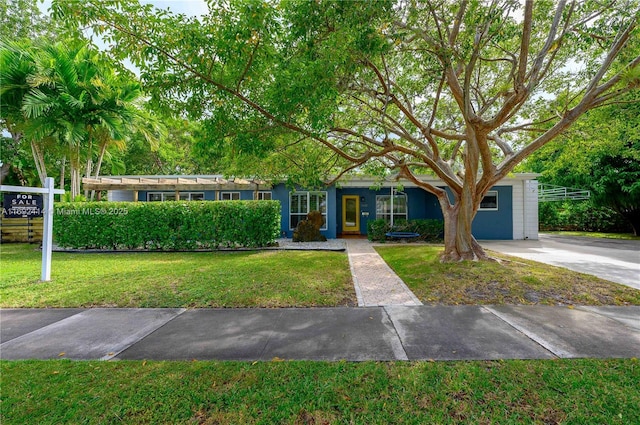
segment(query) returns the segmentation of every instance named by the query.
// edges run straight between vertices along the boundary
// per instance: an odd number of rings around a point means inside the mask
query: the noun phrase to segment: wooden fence
[[[3,215],[0,219],[0,226],[1,242],[11,242],[34,243],[38,243],[42,242],[43,232],[43,218],[5,218]]]

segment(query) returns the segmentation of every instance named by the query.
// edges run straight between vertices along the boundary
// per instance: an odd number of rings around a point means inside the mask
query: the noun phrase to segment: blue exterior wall
[[[513,190],[512,186],[496,186],[489,190],[498,191],[498,210],[494,211],[487,211],[479,210],[476,215],[472,224],[472,233],[476,239],[503,239],[508,240],[513,239]]]
[[[472,234],[476,239],[495,240],[513,240],[513,186],[493,186],[490,191],[498,191],[498,210],[479,210],[476,215],[472,223]],[[453,199],[450,190],[446,188],[451,199]]]
[[[240,192],[240,200],[253,200],[254,190],[230,190],[226,191],[219,191],[222,192]],[[197,193],[204,192],[204,200],[211,201],[215,201],[216,197],[216,191],[211,190],[205,191],[199,191],[195,190],[187,191],[180,191],[183,192],[192,192]],[[147,193],[163,193],[172,194],[176,191],[138,191],[138,197],[139,201],[147,201]]]
[[[478,211],[472,225],[472,234],[478,239],[513,239],[512,186],[497,186],[490,189],[498,192],[498,211]],[[355,195],[360,196],[360,207],[361,211],[360,224],[360,233],[364,235],[367,233],[367,221],[376,219],[376,195],[390,195],[390,189],[386,188],[378,190],[374,190],[366,188],[343,188],[337,190],[336,209],[336,234],[340,234],[342,230],[342,195]],[[406,188],[403,192],[407,195],[408,209],[408,219],[443,219],[441,208],[435,195],[429,193],[419,188]]]
[[[390,195],[390,189],[386,188],[375,190],[367,188],[342,188],[337,190],[336,209],[336,234],[342,233],[342,195],[356,195],[360,197],[360,232],[363,236],[367,234],[367,221],[376,219],[376,196],[381,195]],[[419,188],[408,188],[403,191],[407,194],[408,210],[408,219],[423,219],[427,218],[442,219],[442,216],[439,205],[435,196]]]
[[[333,186],[321,191],[327,193],[327,218],[326,229],[321,232],[329,239],[335,238],[342,233],[342,195],[355,195],[360,197],[360,234],[367,235],[367,221],[376,219],[376,195],[390,195],[390,188],[375,190],[368,188],[355,188],[347,187],[338,189]],[[512,207],[513,201],[512,186],[496,186],[491,189],[498,192],[498,210],[492,211],[478,211],[472,226],[473,235],[478,239],[513,239],[513,216]],[[403,192],[407,195],[408,209],[408,219],[443,219],[442,213],[437,198],[433,195],[419,188],[406,188]],[[280,201],[282,207],[281,212],[281,222],[282,236],[291,237],[294,230],[290,228],[290,190],[283,184],[277,184],[271,189],[272,199]],[[241,200],[253,200],[254,190],[239,190]],[[215,200],[215,191],[204,191],[204,200]],[[139,191],[139,201],[146,201],[148,191]],[[307,191],[302,188],[295,188],[299,191]],[[175,191],[164,191],[169,194]]]
[[[436,196],[419,188],[406,188],[403,192],[407,194],[408,210],[408,219],[438,219],[442,220],[443,218],[442,212]]]
[[[297,191],[322,192],[327,192],[327,215],[326,230],[321,230],[321,232],[327,239],[333,239],[337,238],[336,227],[337,218],[336,213],[336,189],[334,185],[323,190],[308,190],[298,187],[296,189]],[[281,227],[283,235],[290,238],[293,234],[293,229],[290,228],[290,190],[283,184],[278,184],[273,187],[272,192],[272,199],[280,201],[282,206],[281,215]]]

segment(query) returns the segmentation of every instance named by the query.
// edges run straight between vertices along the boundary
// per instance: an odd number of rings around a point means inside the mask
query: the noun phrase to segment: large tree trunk
[[[440,199],[444,220],[444,240],[445,248],[440,261],[449,262],[467,260],[486,260],[488,257],[484,250],[476,240],[471,232],[472,226],[472,222],[475,216],[476,210],[473,203],[463,198],[454,205],[450,205],[448,199]]]
[[[419,180],[406,166],[401,169],[401,175],[426,191],[435,195],[440,205],[444,220],[444,236],[445,248],[440,260],[444,262],[452,262],[466,260],[485,260],[489,258],[484,250],[471,234],[472,223],[479,206],[480,201],[476,202],[473,185],[461,186],[461,193],[455,195],[455,203],[451,204],[448,191]]]

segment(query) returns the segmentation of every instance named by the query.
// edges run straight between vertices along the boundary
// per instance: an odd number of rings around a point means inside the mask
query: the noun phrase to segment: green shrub
[[[390,232],[390,226],[385,220],[381,219],[376,219],[367,221],[367,236],[370,241],[385,241],[386,239],[385,233]]]
[[[367,231],[368,239],[372,241],[385,241],[389,239],[385,234],[391,231],[402,232],[410,232],[421,235],[414,240],[427,241],[441,241],[444,228],[444,220],[433,219],[399,220],[394,223],[393,230],[388,222],[382,219],[376,219],[367,221]]]
[[[280,234],[280,203],[276,201],[238,201],[192,202],[104,202],[62,203],[56,204],[54,224],[54,239],[58,246],[81,249],[115,249],[179,250],[202,249],[214,249],[222,247],[261,247],[273,244]]]
[[[542,202],[539,205],[539,226],[540,230],[556,230],[579,231],[608,232],[627,232],[631,231],[629,224],[618,214],[614,211],[606,207],[598,207],[593,205],[591,201]]]

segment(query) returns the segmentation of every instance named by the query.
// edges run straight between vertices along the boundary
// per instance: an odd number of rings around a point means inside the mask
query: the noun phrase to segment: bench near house
[[[186,201],[251,200],[278,200],[282,206],[281,230],[284,236],[290,237],[297,224],[312,210],[319,210],[323,215],[326,223],[321,232],[330,239],[343,235],[367,235],[367,220],[379,218],[390,220],[393,213],[394,222],[400,219],[442,219],[441,209],[435,196],[406,181],[386,181],[382,184],[373,178],[354,177],[319,190],[290,189],[282,183],[273,183],[262,180],[234,178],[227,179],[217,175],[200,175],[196,176],[109,176],[83,179],[84,190],[107,191],[109,201],[137,201],[144,202],[181,200]],[[537,174],[528,173],[513,175],[502,180],[487,193],[473,222],[473,233],[476,239],[538,239],[538,189]],[[434,178],[429,178],[433,185],[445,187],[444,183]],[[395,191],[400,184],[402,191]],[[393,192],[393,212],[391,197]]]

